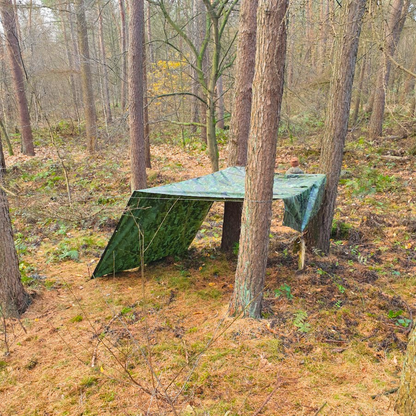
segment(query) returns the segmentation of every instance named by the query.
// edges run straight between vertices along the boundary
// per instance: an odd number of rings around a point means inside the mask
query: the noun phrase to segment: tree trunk
[[[148,50],[149,61],[151,64],[155,63],[155,59],[154,48],[152,42],[152,34],[151,15],[151,11],[150,4],[151,3],[147,2],[147,14],[146,18],[147,26],[147,30]]]
[[[13,77],[14,88],[18,107],[19,119],[22,137],[22,151],[24,155],[35,156],[29,110],[25,90],[25,83],[23,71],[23,65],[16,22],[16,18],[11,0],[0,0],[0,4],[3,28],[4,29],[10,64]]]
[[[120,15],[121,23],[121,33],[120,44],[122,59],[121,84],[121,106],[123,112],[126,107],[127,85],[127,30],[126,21],[125,4],[124,0],[119,0]]]
[[[12,228],[9,212],[9,207],[6,195],[1,187],[0,189],[0,280],[0,314],[4,314],[5,317],[19,317],[27,308],[31,302],[29,295],[25,291],[21,282],[18,258],[14,244]],[[0,174],[0,184],[1,182],[1,172]]]
[[[338,185],[342,163],[345,140],[347,132],[350,108],[352,88],[355,70],[357,51],[363,16],[367,0],[348,0],[343,6],[343,30],[338,37],[333,74],[331,79],[328,108],[322,145],[320,163],[320,172],[327,174],[327,180],[324,198],[320,209],[308,228],[307,241],[311,247],[316,247],[327,255],[330,245],[330,234],[334,212]]]
[[[143,0],[133,0],[130,5],[130,16],[129,33],[130,37],[129,54],[128,60],[129,64],[129,75],[128,87],[129,95],[129,116],[130,138],[131,178],[131,188],[134,190],[146,188],[145,144],[143,113],[143,44],[144,4]]]
[[[10,156],[13,156],[14,154],[11,142],[6,129],[5,125],[0,117],[0,128],[3,133],[5,137],[6,143],[8,148],[8,152]]]
[[[5,158],[3,150],[2,142],[1,137],[1,131],[0,134],[0,179],[2,175],[5,174],[6,170],[6,165]]]
[[[96,111],[93,90],[91,68],[90,63],[90,57],[87,26],[85,12],[85,7],[84,0],[76,0],[76,9],[78,36],[79,48],[81,59],[81,78],[86,127],[87,145],[87,149],[90,154],[95,153],[97,142]]]
[[[107,64],[106,59],[106,52],[104,35],[103,24],[103,16],[104,8],[100,7],[100,5],[98,2],[99,24],[99,39],[101,55],[103,80],[104,100],[105,115],[107,123],[112,123],[112,115],[110,103],[109,85],[108,76]]]
[[[353,113],[351,121],[352,125],[353,125],[357,122],[361,101],[361,97],[363,88],[364,80],[366,65],[366,53],[364,50],[362,61],[359,79],[359,83],[357,91],[357,95],[355,100]]]
[[[199,108],[200,106],[200,102],[197,97],[200,95],[200,83],[198,79],[198,72],[196,68],[197,62],[197,57],[193,56],[193,65],[192,72],[191,89],[193,96],[191,100],[191,123],[200,123],[199,113],[200,114]],[[199,0],[192,0],[192,13],[193,19],[190,28],[191,33],[190,34],[191,39],[197,50],[200,50],[201,44],[201,39],[203,39],[205,34],[200,32],[205,30],[205,25],[200,25],[201,17],[199,13],[200,3],[203,3]],[[194,134],[197,132],[197,128],[196,124],[191,125],[191,133]]]
[[[235,93],[230,129],[228,166],[245,166],[247,162],[247,145],[250,129],[250,119],[252,99],[252,86],[254,73],[256,54],[256,34],[257,24],[256,20],[258,0],[243,0],[240,6],[239,27],[239,33],[237,49],[236,78],[234,87]],[[224,218],[222,235],[221,250],[228,252],[234,249],[240,238],[242,203],[238,202],[226,202],[224,208]]]
[[[235,315],[240,313],[255,318],[260,318],[265,275],[268,252],[270,226],[271,222],[274,172],[278,128],[283,91],[283,82],[286,47],[286,28],[285,23],[288,0],[259,0],[257,19],[258,24],[256,64],[253,85],[253,100],[251,116],[251,128],[248,146],[248,160],[245,187],[242,228],[239,246],[239,255],[236,273],[234,293],[230,306],[230,314]]]
[[[223,79],[223,78],[222,75],[218,78],[216,87],[217,93],[218,112],[217,123],[217,127],[221,129],[224,129],[224,118],[225,114],[224,103]]]
[[[75,114],[79,121],[79,104],[78,99],[77,88],[74,75],[72,71],[74,70],[74,62],[72,53],[70,48],[70,44],[67,33],[67,27],[65,23],[65,13],[61,8],[60,10],[61,28],[62,30],[66,52],[68,63],[69,68],[71,72],[70,73],[69,80],[72,97],[74,106]]]
[[[395,409],[398,414],[402,416],[414,416],[416,413],[416,340],[416,331],[414,328],[410,336],[410,340],[407,347],[406,357],[404,363],[400,386],[398,393],[397,401],[395,405]]]
[[[148,101],[147,97],[148,93],[147,70],[147,63],[148,61],[146,53],[146,40],[145,33],[144,29],[143,30],[143,59],[142,57],[143,63],[143,106],[144,126],[145,148],[145,164],[146,168],[151,168],[151,163],[150,140],[150,127],[149,120]],[[143,22],[143,28],[145,28],[145,22]]]
[[[386,90],[389,82],[391,67],[391,62],[388,56],[382,56],[382,62],[384,63],[380,67],[377,77],[373,107],[369,123],[368,131],[370,138],[376,138],[382,136],[382,126],[384,117],[386,98]],[[387,26],[385,33],[386,40],[384,48],[387,55],[394,56],[398,42],[399,42],[404,20],[407,14],[407,10],[403,13],[404,0],[394,0],[392,4]]]

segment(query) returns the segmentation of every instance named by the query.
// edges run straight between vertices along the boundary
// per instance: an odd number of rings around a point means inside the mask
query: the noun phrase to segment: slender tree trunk
[[[7,144],[9,156],[13,156],[14,154],[11,142],[4,123],[3,122],[1,118],[0,119],[0,128],[3,133]]]
[[[327,175],[327,180],[324,198],[319,212],[311,222],[308,230],[307,239],[311,247],[316,247],[327,255],[330,247],[330,235],[337,194],[337,190],[342,164],[344,145],[347,132],[350,108],[353,81],[354,77],[359,38],[361,30],[362,20],[366,5],[366,0],[349,0],[343,4],[343,14],[342,33],[338,36],[333,74],[331,80],[328,107],[320,159],[320,171]]]
[[[209,76],[207,96],[207,109],[206,113],[207,137],[208,152],[210,158],[212,171],[214,172],[219,170],[219,158],[217,141],[216,136],[216,125],[215,116],[216,112],[215,99],[215,89],[218,77],[220,49],[221,47],[219,37],[218,18],[211,15],[212,29],[213,53],[211,65],[211,72]]]
[[[74,74],[72,72],[74,69],[74,62],[67,33],[67,27],[65,23],[65,18],[63,10],[60,9],[61,28],[62,30],[66,52],[68,63],[69,68],[71,72],[69,78],[70,86],[74,107],[76,117],[79,119],[79,111],[78,113],[79,106],[78,97],[75,80]]]
[[[218,114],[217,119],[217,124],[218,128],[223,129],[224,129],[224,118],[225,114],[224,103],[223,80],[223,79],[222,75],[218,78],[216,87],[217,91]]]
[[[368,131],[370,138],[376,138],[382,136],[382,126],[384,118],[386,99],[386,90],[389,82],[391,67],[391,60],[386,56],[382,56],[382,62],[385,63],[381,65],[377,77],[373,107],[369,123]],[[386,40],[385,45],[385,50],[388,55],[394,56],[397,45],[399,41],[403,23],[407,13],[403,13],[404,0],[394,0],[391,7],[388,23],[385,33]]]
[[[152,34],[151,15],[151,11],[150,4],[148,1],[146,10],[147,14],[146,18],[147,28],[148,49],[149,64],[150,63],[151,64],[155,63],[155,57],[154,48],[152,42]]]
[[[79,48],[81,59],[81,77],[84,106],[86,127],[87,145],[88,152],[91,154],[95,152],[97,144],[96,110],[93,91],[92,80],[92,75],[90,63],[90,54],[89,49],[87,25],[85,13],[85,5],[84,0],[76,0],[76,9],[78,34]]]
[[[25,91],[25,80],[23,70],[23,64],[19,42],[18,32],[16,24],[17,23],[13,5],[11,0],[0,0],[0,6],[3,26],[5,33],[6,41],[10,64],[12,72],[15,93],[18,106],[19,120],[22,137],[22,151],[25,155],[34,156],[35,154],[28,104]]]
[[[1,131],[0,134],[0,179],[2,175],[6,173],[6,163],[3,148],[1,137]]]
[[[364,51],[361,67],[360,72],[358,89],[357,90],[357,94],[355,100],[353,113],[351,121],[353,125],[357,122],[361,101],[361,97],[363,88],[365,72],[366,68],[366,52]]]
[[[190,35],[191,39],[197,50],[200,50],[201,44],[201,35],[203,39],[205,34],[201,34],[201,32],[206,26],[200,24],[201,20],[201,16],[199,14],[199,6],[200,0],[192,0],[192,11],[193,19],[191,25],[191,31]],[[192,75],[191,88],[193,96],[191,102],[191,123],[199,123],[200,103],[197,97],[200,95],[200,83],[198,79],[198,72],[195,68],[192,68]],[[194,134],[197,132],[197,126],[192,124],[191,129],[191,133]],[[193,55],[193,63],[194,67],[197,65],[197,58]]]
[[[236,78],[234,88],[235,94],[230,129],[228,166],[245,166],[247,162],[247,145],[250,129],[250,123],[246,122],[250,119],[252,99],[252,86],[254,73],[256,54],[256,35],[257,23],[256,18],[257,12],[258,0],[243,0],[240,6],[239,27],[239,33],[237,49]],[[224,218],[221,248],[224,251],[228,252],[234,249],[240,238],[242,203],[238,202],[226,202],[224,209]]]
[[[112,123],[112,115],[110,103],[109,83],[108,78],[108,72],[106,58],[106,52],[104,35],[103,24],[103,17],[104,9],[100,7],[100,5],[98,2],[99,24],[99,37],[101,56],[102,65],[104,101],[105,114],[107,123]]]
[[[143,65],[143,108],[144,126],[145,148],[145,162],[146,168],[151,168],[151,162],[150,139],[150,127],[149,120],[148,101],[147,97],[148,93],[147,70],[147,65],[146,42],[145,31],[143,30],[143,59],[142,57]],[[143,22],[143,28],[145,27],[145,22]]]
[[[269,236],[271,220],[275,159],[278,128],[283,91],[283,83],[286,47],[286,30],[285,23],[288,0],[260,0],[258,5],[257,20],[258,24],[256,61],[253,85],[253,97],[251,117],[251,128],[248,146],[248,158],[244,198],[242,228],[239,246],[239,254],[233,298],[230,305],[230,313],[233,315],[241,313],[254,318],[260,318],[265,275],[268,252]]]
[[[0,187],[0,278],[0,313],[7,317],[19,317],[27,308],[31,302],[29,295],[25,291],[21,282],[18,259],[14,243],[12,228],[9,212],[9,207],[6,195],[2,188]],[[1,182],[1,173],[0,171],[0,184]]]
[[[406,77],[406,78],[404,86],[404,90],[401,99],[401,104],[404,105],[408,102],[408,100],[410,93],[413,93],[415,86],[415,77],[414,77],[409,74]],[[411,66],[411,70],[412,72],[416,72],[416,53],[413,58]],[[414,95],[415,94],[412,94],[412,99]]]
[[[130,37],[129,58],[128,56],[129,68],[129,117],[130,137],[131,179],[131,186],[132,190],[141,189],[146,188],[145,144],[143,114],[143,44],[144,4],[143,0],[133,0],[130,5],[130,22],[129,27]]]
[[[119,4],[121,23],[121,33],[120,44],[122,59],[121,84],[121,106],[123,112],[126,108],[127,88],[127,28],[126,17],[125,4],[124,0],[119,0]]]

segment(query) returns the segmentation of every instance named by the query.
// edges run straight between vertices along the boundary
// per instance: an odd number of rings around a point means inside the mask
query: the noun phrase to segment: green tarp
[[[218,201],[240,201],[244,200],[245,172],[244,167],[232,167],[209,175],[177,183],[142,190],[134,191],[120,220],[92,276],[97,277],[139,267],[141,262],[140,252],[144,252],[144,264],[167,256],[180,254],[186,251],[195,237],[213,202]],[[274,180],[273,199],[283,199],[285,206],[283,224],[299,231],[303,231],[311,218],[315,215],[321,205],[325,182],[325,175],[276,175]]]

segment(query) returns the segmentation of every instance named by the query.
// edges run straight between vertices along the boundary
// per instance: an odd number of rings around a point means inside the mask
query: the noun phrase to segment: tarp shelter
[[[120,220],[92,276],[98,277],[141,266],[142,252],[145,264],[168,256],[180,254],[186,251],[196,235],[213,203],[217,201],[243,201],[245,185],[245,167],[233,167],[205,176],[172,184],[142,190],[134,191]],[[283,224],[299,231],[303,231],[312,217],[316,214],[322,201],[326,175],[284,175],[276,174],[274,179],[273,200],[282,199],[285,205]]]

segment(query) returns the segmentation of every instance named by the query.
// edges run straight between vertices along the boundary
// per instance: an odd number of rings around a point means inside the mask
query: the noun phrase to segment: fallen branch
[[[371,396],[372,399],[376,399],[376,398],[384,395],[388,395],[396,393],[398,391],[399,387],[394,387],[396,388],[393,388],[384,392],[377,394]]]
[[[405,156],[401,157],[402,156],[385,155],[384,155],[379,156],[383,159],[387,160],[398,161],[406,161],[410,160],[410,157]]]
[[[258,416],[263,410],[267,404],[271,399],[275,393],[281,386],[284,383],[279,379],[276,384],[275,387],[262,404],[259,408],[253,415],[254,416]]]
[[[315,416],[317,416],[323,409],[327,404],[327,402],[324,402],[322,406],[318,409],[314,415]]]

